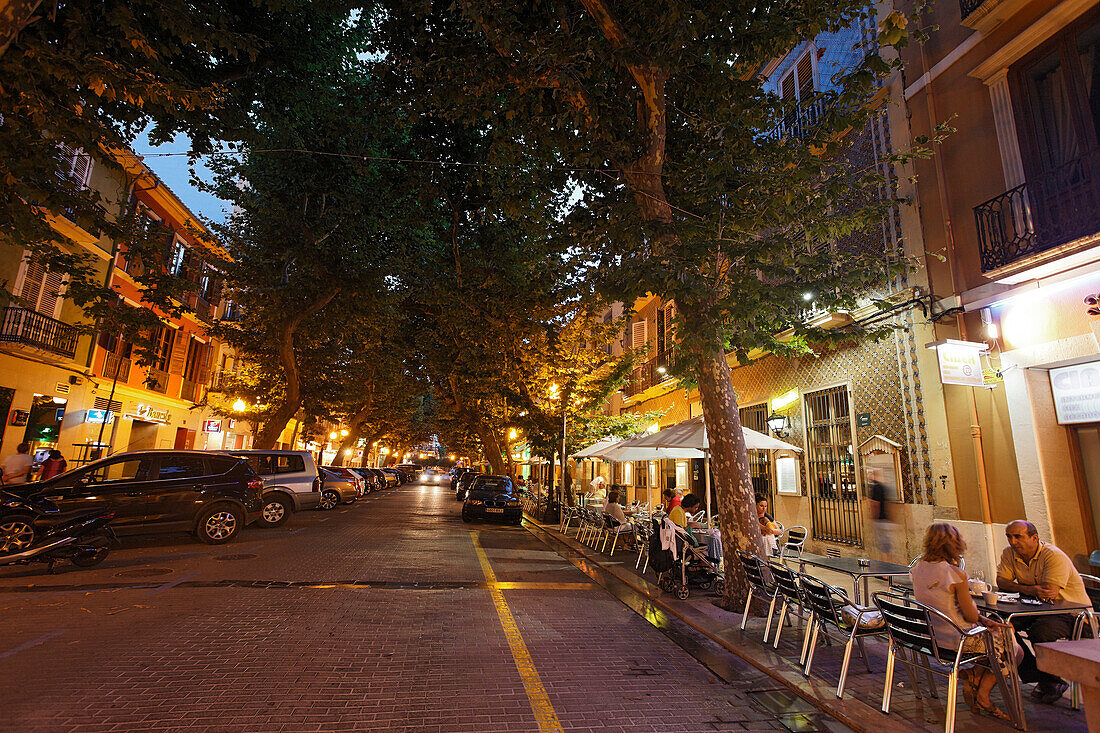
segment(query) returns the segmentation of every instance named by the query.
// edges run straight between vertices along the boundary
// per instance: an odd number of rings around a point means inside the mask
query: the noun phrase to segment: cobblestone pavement
[[[126,540],[98,569],[66,568],[51,576],[38,569],[0,567],[0,730],[41,731],[555,731],[847,731],[778,688],[771,680],[656,610],[637,614],[521,528],[461,523],[458,504],[444,487],[415,485],[391,490],[336,511],[296,514],[284,528],[247,530],[233,545],[205,547],[185,535]]]

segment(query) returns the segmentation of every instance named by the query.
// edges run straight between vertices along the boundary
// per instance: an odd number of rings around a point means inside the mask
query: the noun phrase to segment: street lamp
[[[242,412],[246,411],[248,406],[243,399],[238,398],[232,405],[232,409],[236,412]]]
[[[782,438],[788,437],[790,433],[790,421],[786,416],[774,412],[766,418],[766,422],[769,428],[777,437]]]
[[[340,436],[345,437],[349,435],[349,431],[347,429],[344,429],[340,430]]]
[[[334,431],[329,434],[329,439],[334,441],[337,437],[337,433]]]

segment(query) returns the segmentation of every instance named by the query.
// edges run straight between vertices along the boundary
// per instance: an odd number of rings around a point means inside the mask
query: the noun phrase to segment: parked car
[[[322,466],[323,469],[352,482],[355,486],[356,490],[355,496],[345,503],[352,503],[366,494],[366,479],[349,467],[337,466]],[[325,481],[322,476],[322,504],[324,500],[323,494]]]
[[[312,454],[307,451],[265,450],[223,451],[222,453],[246,459],[253,470],[264,480],[264,505],[260,524],[269,527],[280,526],[288,520],[291,513],[318,507],[321,499],[321,480]]]
[[[353,503],[358,497],[359,489],[356,478],[349,477],[323,467],[319,471],[322,486],[320,503],[317,508],[323,510],[331,510],[341,503]]]
[[[462,509],[462,518],[464,522],[470,523],[476,518],[497,519],[518,525],[522,520],[522,510],[521,503],[512,479],[506,476],[489,475],[476,477],[465,497]]]
[[[458,482],[462,475],[473,471],[473,469],[462,467],[454,467],[450,473],[450,488],[452,491],[456,491]]]
[[[211,544],[222,544],[234,538],[243,527],[260,519],[263,507],[263,482],[246,461],[232,456],[193,451],[128,451],[96,461],[46,481],[6,487],[9,492],[57,508],[36,517],[8,514],[0,521],[0,534],[32,540],[35,534],[59,523],[93,512],[115,512],[111,527],[119,535],[153,532],[191,531],[202,541]]]
[[[399,464],[394,467],[404,472],[410,477],[410,481],[414,482],[419,480],[422,468],[415,464]]]
[[[459,478],[456,484],[456,500],[461,501],[465,499],[466,493],[471,486],[475,478],[482,475],[475,471],[468,471]]]
[[[361,478],[363,482],[364,495],[367,495],[376,489],[377,478],[367,467],[349,467],[347,468]]]
[[[391,480],[391,486],[399,486],[406,482],[405,481],[403,474],[398,470],[391,468],[381,468],[382,472]]]

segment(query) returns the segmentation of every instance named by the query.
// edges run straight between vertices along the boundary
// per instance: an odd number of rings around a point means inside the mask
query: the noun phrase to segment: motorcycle
[[[52,511],[36,505],[14,494],[2,492],[0,503],[0,551],[0,565],[40,563],[47,563],[51,573],[59,560],[68,560],[78,567],[92,567],[101,563],[109,554],[111,545],[118,542],[109,522],[115,517],[114,512],[93,512],[59,523],[40,532],[34,526],[34,519]]]

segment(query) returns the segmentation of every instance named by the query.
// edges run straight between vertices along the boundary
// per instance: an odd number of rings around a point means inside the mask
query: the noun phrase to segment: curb
[[[721,625],[686,602],[670,599],[653,585],[631,572],[619,572],[605,565],[602,557],[592,555],[589,548],[549,530],[527,515],[524,525],[530,533],[559,554],[559,545],[584,558],[586,564],[576,562],[573,558],[562,556],[595,580],[593,566],[648,598],[650,602],[778,682],[811,705],[859,733],[880,733],[885,730],[920,730],[920,725],[883,714],[879,710],[853,698],[837,699],[835,695],[835,683],[803,676],[801,672],[787,668],[792,664],[788,658],[747,640],[738,627]]]

